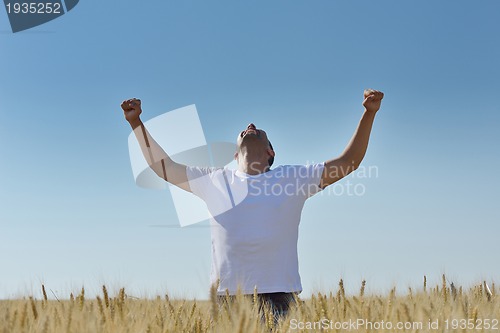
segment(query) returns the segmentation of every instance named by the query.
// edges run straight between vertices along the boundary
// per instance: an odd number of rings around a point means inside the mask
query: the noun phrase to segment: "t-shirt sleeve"
[[[210,190],[213,185],[212,178],[214,174],[219,168],[199,167],[187,166],[186,173],[190,188],[192,193],[202,199],[205,200]]]
[[[318,163],[316,164],[311,164],[302,166],[299,174],[301,179],[302,186],[305,186],[306,199],[321,191],[320,184],[324,168],[324,163]]]

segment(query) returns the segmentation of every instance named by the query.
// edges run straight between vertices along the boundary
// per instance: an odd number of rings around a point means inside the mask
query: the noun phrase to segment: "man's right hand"
[[[140,115],[142,112],[141,105],[141,101],[140,99],[132,98],[133,99],[129,99],[122,102],[121,107],[123,109],[126,120],[130,123],[138,120]]]

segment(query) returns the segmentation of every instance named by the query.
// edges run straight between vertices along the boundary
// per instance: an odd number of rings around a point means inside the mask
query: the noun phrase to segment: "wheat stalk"
[[[361,284],[360,293],[359,295],[362,299],[364,297],[366,282],[367,281],[363,279]]]

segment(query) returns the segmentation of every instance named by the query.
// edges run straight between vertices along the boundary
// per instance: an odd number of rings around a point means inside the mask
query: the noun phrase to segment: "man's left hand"
[[[379,91],[371,89],[366,89],[364,92],[364,98],[363,105],[365,109],[365,111],[370,112],[376,112],[380,109],[382,98],[383,100],[384,95],[385,94],[380,91]]]

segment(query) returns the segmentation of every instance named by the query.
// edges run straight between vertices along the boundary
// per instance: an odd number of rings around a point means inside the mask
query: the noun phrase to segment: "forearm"
[[[365,155],[368,146],[369,140],[370,135],[376,112],[368,111],[365,110],[354,134],[344,151],[341,155],[341,158],[355,168],[359,166],[363,159]]]
[[[148,132],[140,118],[138,118],[133,121],[129,122],[132,128],[140,146],[145,159],[150,167],[157,175],[165,180],[168,180],[167,171],[170,167],[173,162],[165,151],[161,147],[151,136],[149,132]]]
[[[336,158],[326,161],[324,170],[322,176],[320,186],[322,188],[332,184],[346,176],[359,167],[365,155],[367,148],[372,127],[375,116],[380,107],[384,94],[378,90],[369,89],[364,91],[364,98],[363,105],[365,109],[357,128],[352,138],[341,155]]]

